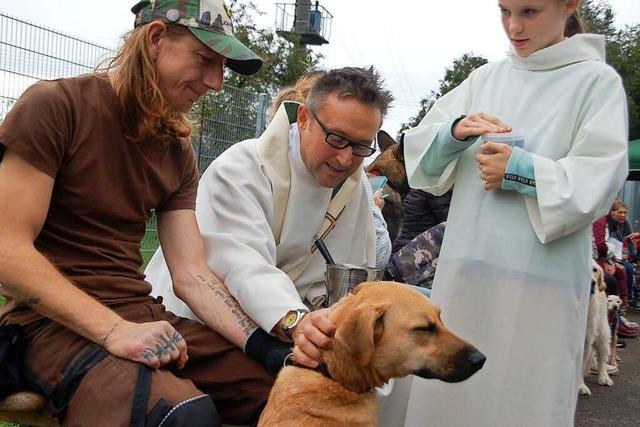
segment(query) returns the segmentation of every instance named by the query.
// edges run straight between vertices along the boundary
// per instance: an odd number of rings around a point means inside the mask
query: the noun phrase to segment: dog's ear
[[[606,284],[604,280],[604,274],[602,270],[603,269],[598,268],[597,273],[596,273],[598,289],[602,292],[606,291]]]
[[[348,311],[336,334],[336,338],[340,339],[345,349],[357,362],[361,366],[367,366],[371,360],[376,345],[384,333],[384,319],[385,309],[380,306],[376,306],[369,304],[361,304]]]
[[[396,156],[397,160],[404,163],[404,133],[402,133],[400,137],[400,141],[398,147],[396,151]]]
[[[382,130],[380,130],[377,134],[377,139],[380,150],[383,152],[388,148],[397,142],[386,132]]]

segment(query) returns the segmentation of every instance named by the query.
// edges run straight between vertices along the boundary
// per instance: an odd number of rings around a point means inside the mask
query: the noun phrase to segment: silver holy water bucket
[[[332,305],[356,287],[360,283],[370,281],[378,281],[382,280],[384,271],[383,269],[368,267],[359,267],[349,264],[337,264],[333,265],[327,264],[325,272],[325,282],[327,290],[328,307]]]

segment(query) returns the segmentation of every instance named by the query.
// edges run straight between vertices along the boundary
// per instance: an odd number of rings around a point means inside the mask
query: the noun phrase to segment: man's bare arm
[[[200,320],[242,349],[248,337],[258,328],[254,321],[246,315],[238,303],[229,292],[224,284],[207,265],[205,260],[203,243],[197,223],[194,210],[176,210],[159,214],[158,221],[159,236],[164,255],[171,275],[176,296],[184,301]]]
[[[120,316],[79,289],[58,271],[52,263],[36,250],[34,242],[45,221],[51,198],[54,179],[8,150],[0,164],[0,259],[0,282],[7,293],[26,302],[37,312],[65,326],[94,343],[105,346],[112,354],[156,367],[171,360],[179,360],[178,365],[183,364],[186,357],[186,343],[177,341],[165,352],[158,354],[157,343],[165,339],[175,339],[174,329],[166,322],[155,322],[147,324],[137,324],[125,321]]]

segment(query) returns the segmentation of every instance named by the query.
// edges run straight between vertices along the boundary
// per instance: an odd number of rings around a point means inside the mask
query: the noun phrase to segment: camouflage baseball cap
[[[263,60],[243,44],[233,35],[233,28],[230,11],[223,0],[144,0],[137,3],[131,10],[136,16],[134,28],[155,20],[160,20],[166,23],[184,25],[202,42],[214,51],[227,58],[226,64],[228,68],[240,74],[247,75],[255,74],[260,68]]]

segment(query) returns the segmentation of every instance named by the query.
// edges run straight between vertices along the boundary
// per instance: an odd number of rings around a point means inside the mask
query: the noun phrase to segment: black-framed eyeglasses
[[[368,157],[375,153],[376,150],[373,146],[354,142],[345,137],[332,132],[326,128],[326,126],[320,121],[315,113],[310,108],[308,110],[325,134],[325,141],[334,148],[340,149],[344,149],[351,146],[352,150],[352,154],[362,157]],[[375,139],[371,142],[374,143]]]

